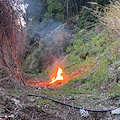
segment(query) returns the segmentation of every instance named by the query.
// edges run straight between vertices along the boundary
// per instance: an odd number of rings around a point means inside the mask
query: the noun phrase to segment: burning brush
[[[58,81],[63,81],[64,79],[63,75],[63,71],[62,68],[58,67],[57,76],[52,78],[52,80],[48,83],[50,84],[54,83]]]
[[[41,80],[36,81],[30,80],[32,81],[27,81],[28,86],[37,87],[43,87],[54,88],[62,86],[62,85],[67,83],[70,79],[73,79],[84,74],[84,72],[86,72],[89,68],[89,66],[83,66],[85,67],[81,67],[80,70],[77,70],[68,75],[65,75],[64,70],[60,67],[56,67],[58,68],[56,74],[57,75],[52,75],[55,77],[51,77],[51,80],[49,81],[39,81]]]
[[[39,87],[39,86],[42,87],[56,87],[60,86],[64,83],[65,83],[64,73],[62,68],[58,67],[56,68],[58,69],[56,75],[53,77],[52,77],[50,81],[40,81],[42,82],[38,81],[27,81],[28,86]]]

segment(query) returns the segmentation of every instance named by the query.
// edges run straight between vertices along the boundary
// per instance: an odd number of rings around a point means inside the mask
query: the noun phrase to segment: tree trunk
[[[66,4],[67,14],[67,20],[69,17],[69,1],[67,0],[67,4],[66,2],[67,6]]]
[[[76,9],[76,13],[74,14],[78,14],[78,6],[76,0],[74,0],[75,5]]]

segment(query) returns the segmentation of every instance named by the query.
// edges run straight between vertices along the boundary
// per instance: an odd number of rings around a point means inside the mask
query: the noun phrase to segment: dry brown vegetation
[[[23,80],[22,79],[21,71],[22,73],[21,64],[23,62],[23,58],[25,42],[25,38],[23,28],[21,24],[19,23],[21,23],[20,18],[20,14],[18,10],[17,12],[18,3],[12,0],[8,1],[9,0],[4,0],[0,1],[0,66],[3,67],[3,66],[9,69],[9,71],[12,75],[15,78]]]
[[[104,24],[108,27],[106,28],[110,28],[112,30],[110,31],[116,34],[119,34],[120,36],[120,2],[118,1],[113,1],[115,2],[111,2],[111,4],[105,8],[104,13],[104,17],[102,17],[102,19],[104,22]]]

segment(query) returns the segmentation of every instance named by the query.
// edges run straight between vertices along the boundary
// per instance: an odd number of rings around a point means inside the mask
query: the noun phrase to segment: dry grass
[[[104,17],[102,17],[102,19],[104,22],[104,23],[107,27],[108,28],[113,32],[114,32],[120,35],[120,2],[116,1],[115,2],[111,2],[111,4],[105,8],[104,13]]]

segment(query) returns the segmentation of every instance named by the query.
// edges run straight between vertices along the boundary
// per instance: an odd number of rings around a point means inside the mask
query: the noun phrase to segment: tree
[[[21,72],[22,73],[21,65],[23,61],[22,57],[23,58],[25,42],[25,37],[23,33],[24,31],[22,26],[24,21],[23,20],[21,15],[18,10],[19,8],[19,4],[18,6],[17,2],[13,2],[12,0],[2,0],[4,1],[0,1],[0,12],[1,10],[0,16],[1,20],[0,18],[0,66],[2,66],[8,68],[10,73],[11,73],[14,78],[18,78],[19,80],[23,80],[22,76]],[[15,5],[17,6],[14,6]]]
[[[47,11],[44,16],[48,18],[50,18],[60,21],[64,21],[64,7],[60,1],[58,0],[47,0],[48,8],[47,6]]]

